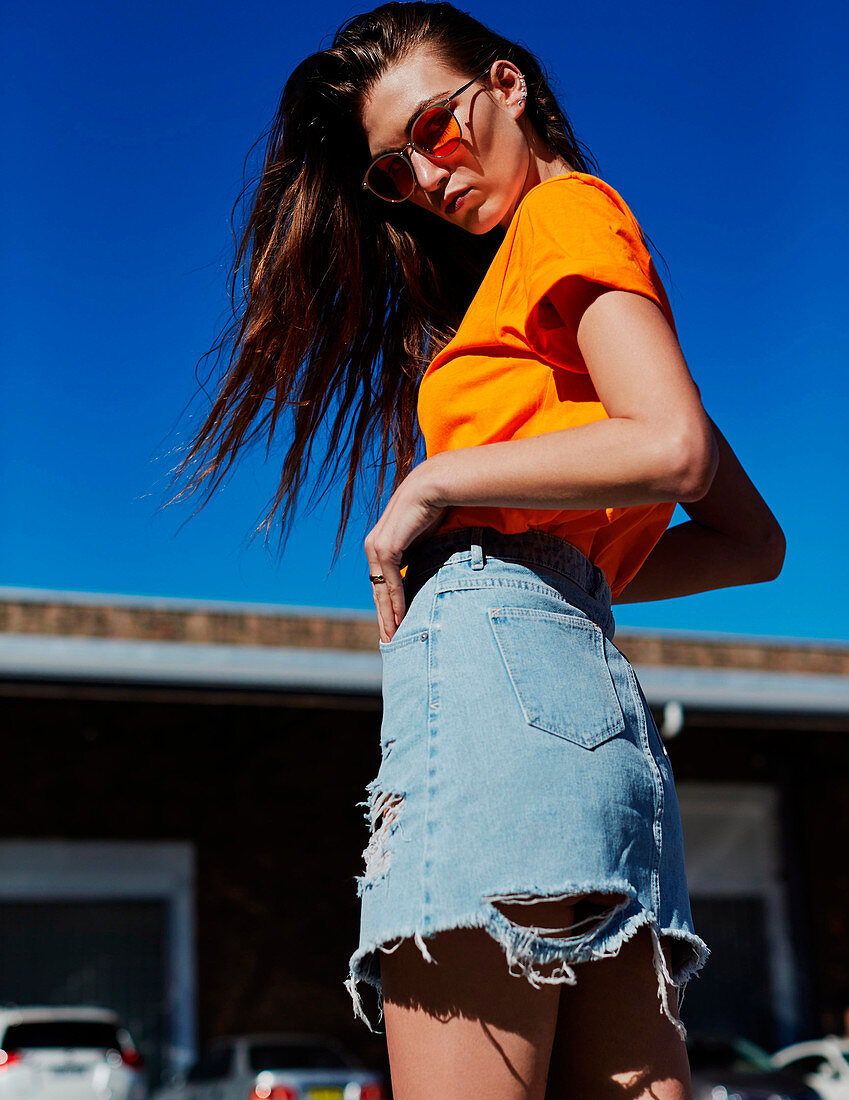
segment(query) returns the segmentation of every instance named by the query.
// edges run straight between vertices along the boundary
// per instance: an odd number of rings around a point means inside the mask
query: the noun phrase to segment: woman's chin
[[[451,220],[464,230],[475,235],[484,235],[497,227],[501,219],[498,212],[493,212],[487,208],[487,200],[462,207]]]

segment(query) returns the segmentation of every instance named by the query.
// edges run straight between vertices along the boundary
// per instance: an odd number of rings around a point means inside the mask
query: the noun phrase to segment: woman
[[[388,459],[397,462],[392,496],[364,541],[384,665],[380,771],[369,787],[361,933],[346,986],[366,1023],[358,982],[374,985],[386,1027],[395,1098],[534,1098],[552,1096],[680,1099],[691,1094],[678,995],[710,953],[692,926],[675,789],[667,754],[633,669],[613,643],[612,603],[653,600],[774,578],[784,559],[783,533],[703,406],[680,349],[668,301],[633,215],[617,191],[594,174],[534,55],[446,3],[388,3],[343,25],[330,46],[301,63],[285,86],[236,267],[250,254],[247,294],[229,371],[185,462],[198,462],[191,484],[212,491],[248,438],[272,437],[284,406],[293,409],[293,436],[268,521],[281,510],[284,535],[314,435],[332,406],[336,412],[327,447],[338,471],[342,434],[351,445],[338,552],[358,471],[379,430],[379,502]],[[678,500],[692,521],[665,531]],[[420,428],[427,458],[415,461]]]

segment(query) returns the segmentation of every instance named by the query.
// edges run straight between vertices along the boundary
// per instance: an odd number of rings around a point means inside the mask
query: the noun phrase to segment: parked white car
[[[797,1043],[784,1048],[772,1055],[772,1061],[776,1067],[791,1070],[817,1091],[824,1100],[849,1100],[849,1038],[842,1038],[832,1034],[822,1039]]]
[[[143,1070],[143,1060],[115,1012],[105,1008],[87,1007],[22,1006],[0,1009],[0,1100],[146,1100],[148,1092]]]
[[[300,1033],[277,1033],[225,1037],[212,1041],[186,1076],[178,1077],[154,1094],[154,1100],[388,1100],[381,1074],[364,1069],[337,1041],[324,1036]]]

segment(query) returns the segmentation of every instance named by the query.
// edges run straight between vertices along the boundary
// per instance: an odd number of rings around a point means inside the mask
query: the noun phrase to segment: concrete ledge
[[[69,681],[199,686],[213,688],[260,688],[274,691],[380,693],[382,669],[380,653],[311,648],[205,644],[0,633],[0,678],[11,680]],[[849,716],[849,677],[844,676],[740,669],[633,664],[649,703],[658,707],[674,700],[686,708],[725,711],[753,711],[778,714],[788,712]]]

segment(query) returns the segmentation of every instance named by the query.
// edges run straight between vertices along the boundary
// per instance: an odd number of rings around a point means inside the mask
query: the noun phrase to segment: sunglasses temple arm
[[[489,73],[489,66],[483,72],[471,80],[452,96],[452,100],[455,98],[472,85],[480,80]]]

